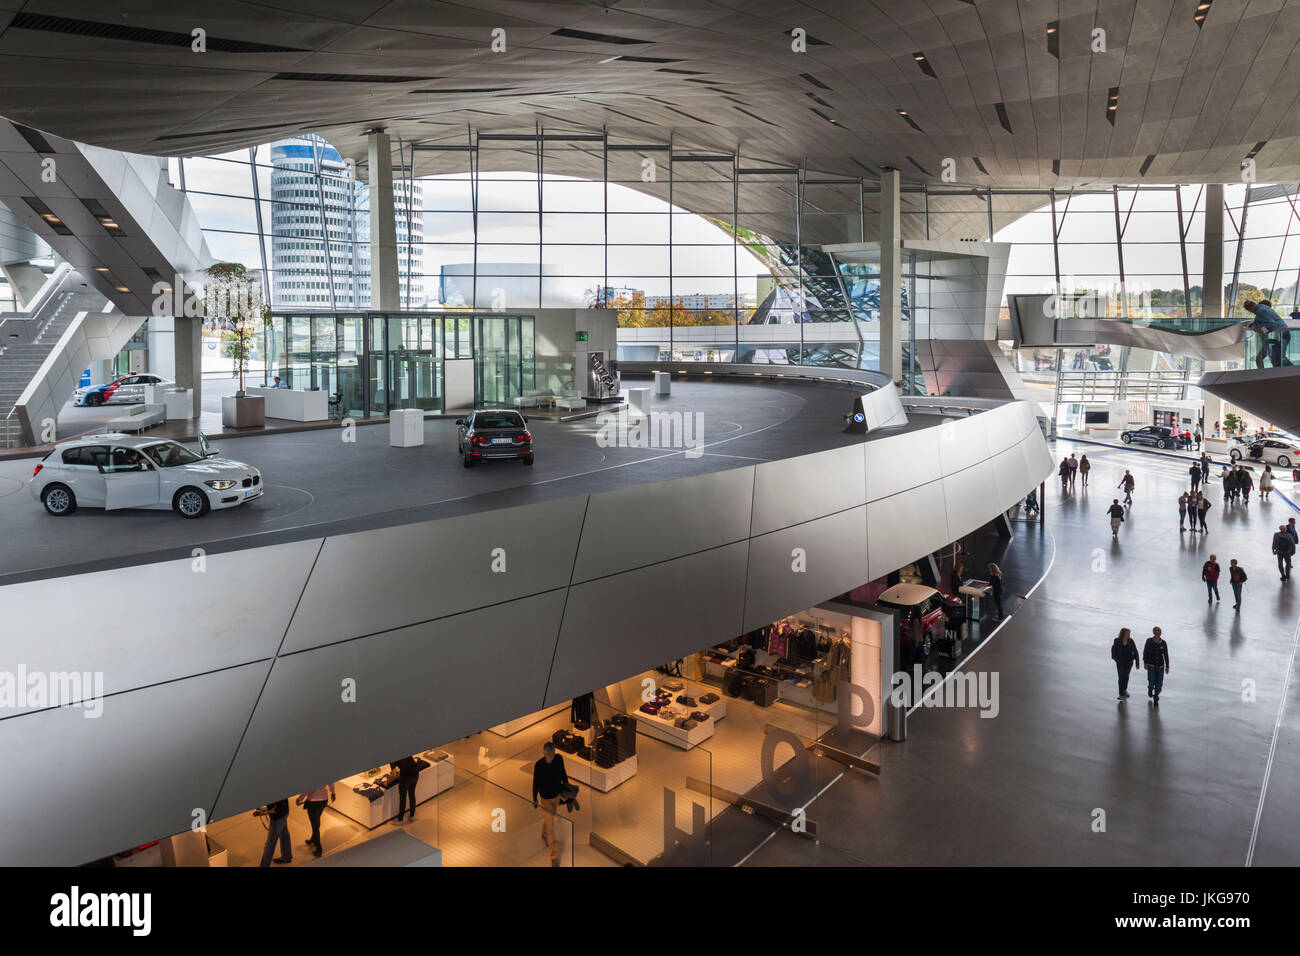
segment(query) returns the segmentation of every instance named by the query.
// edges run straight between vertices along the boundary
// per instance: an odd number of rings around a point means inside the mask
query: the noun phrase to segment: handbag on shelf
[[[695,698],[683,695],[677,697],[675,702],[685,707],[694,707],[698,705]]]
[[[698,723],[702,723],[710,719],[708,715],[700,711],[695,711],[689,716]]]
[[[688,717],[684,718],[681,718],[675,721],[675,726],[681,729],[688,731],[693,730],[698,724],[696,721]]]

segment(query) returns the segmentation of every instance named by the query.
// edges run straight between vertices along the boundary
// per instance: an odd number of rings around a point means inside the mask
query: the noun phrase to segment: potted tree
[[[265,422],[265,399],[261,396],[248,396],[245,391],[245,378],[258,333],[269,320],[269,310],[263,303],[259,287],[247,279],[245,266],[239,263],[224,262],[211,265],[206,271],[208,281],[204,290],[205,315],[216,321],[222,332],[223,354],[232,360],[232,375],[240,380],[235,396],[223,396],[222,413],[223,426],[237,429],[263,426]]]

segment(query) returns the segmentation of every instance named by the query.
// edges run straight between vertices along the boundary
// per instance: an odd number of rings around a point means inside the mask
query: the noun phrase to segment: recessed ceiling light
[[[107,267],[99,266],[94,267],[94,271],[102,273],[106,273],[110,271]]]
[[[612,56],[598,61],[599,64],[606,64],[620,59],[620,56]]]

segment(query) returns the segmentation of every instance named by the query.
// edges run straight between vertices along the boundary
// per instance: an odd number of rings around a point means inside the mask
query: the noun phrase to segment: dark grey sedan
[[[532,466],[534,459],[531,434],[526,424],[527,419],[518,412],[510,409],[480,409],[466,418],[458,419],[458,452],[462,457],[464,467],[468,468],[480,461],[496,459],[521,459],[526,466]]]

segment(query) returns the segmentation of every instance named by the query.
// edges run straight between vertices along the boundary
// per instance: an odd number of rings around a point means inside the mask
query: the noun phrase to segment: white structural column
[[[379,311],[396,310],[400,308],[397,244],[390,137],[381,129],[368,130],[370,253],[371,308]]]
[[[178,316],[173,319],[173,335],[174,379],[178,387],[188,389],[193,393],[190,406],[194,418],[198,418],[202,408],[202,318]]]
[[[1223,286],[1224,184],[1213,183],[1206,186],[1206,211],[1204,241],[1203,276],[1202,286],[1203,290],[1204,316],[1209,317],[1225,316]],[[1208,437],[1213,434],[1214,423],[1223,419],[1222,399],[1208,392],[1203,392],[1205,428],[1204,434]],[[1206,373],[1222,370],[1222,363],[1206,361],[1205,367]]]
[[[886,168],[882,171],[880,185],[880,371],[897,384],[902,381],[901,265],[900,175],[897,169]]]

